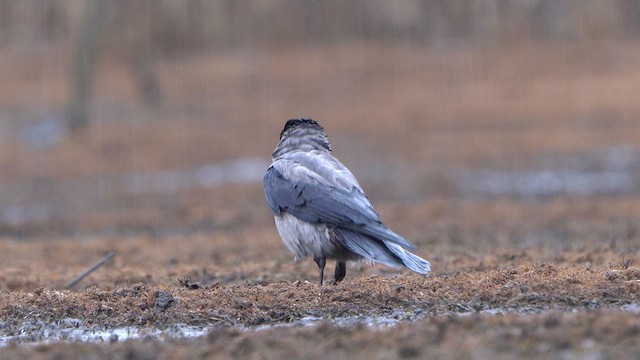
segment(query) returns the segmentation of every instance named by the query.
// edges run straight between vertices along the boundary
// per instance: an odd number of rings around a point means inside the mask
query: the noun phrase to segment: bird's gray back
[[[292,181],[315,181],[330,186],[343,189],[349,191],[356,189],[362,192],[362,190],[354,175],[337,159],[327,151],[308,151],[310,152],[296,151],[289,152],[274,160],[272,166],[276,167],[285,177]]]
[[[414,246],[382,224],[378,215],[349,170],[329,154],[315,154],[311,152],[295,152],[276,159],[268,170],[264,180],[265,194],[270,207],[276,215],[283,211],[288,212],[302,220],[313,223],[322,223],[329,226],[343,227],[383,241],[390,241],[408,249],[416,249]]]

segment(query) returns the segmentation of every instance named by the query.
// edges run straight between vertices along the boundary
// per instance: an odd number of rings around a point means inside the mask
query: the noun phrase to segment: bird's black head
[[[326,135],[322,126],[316,121],[309,119],[297,118],[299,119],[292,119],[287,121],[280,135],[280,140],[275,150],[272,155],[275,158],[291,151],[305,151],[318,150],[331,152],[331,145]]]
[[[296,128],[300,127],[304,127],[315,128],[323,132],[325,132],[323,128],[319,123],[311,119],[298,118],[294,119],[291,119],[287,121],[280,135],[280,140],[288,131],[292,131]]]

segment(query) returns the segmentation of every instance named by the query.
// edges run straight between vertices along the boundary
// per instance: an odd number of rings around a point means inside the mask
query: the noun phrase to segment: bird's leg
[[[315,258],[314,260],[318,266],[320,271],[319,278],[319,283],[322,287],[323,283],[323,278],[324,270],[326,263],[326,258],[322,257],[323,258]]]
[[[346,263],[343,261],[338,261],[336,262],[335,273],[335,280],[334,285],[336,285],[341,281],[343,280],[346,275]]]

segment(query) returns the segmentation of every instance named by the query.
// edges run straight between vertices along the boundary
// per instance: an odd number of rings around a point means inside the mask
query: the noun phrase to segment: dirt
[[[7,126],[15,136],[0,136],[0,185],[0,358],[283,358],[533,358],[542,357],[631,358],[637,356],[640,331],[640,257],[640,189],[637,163],[640,109],[631,94],[637,94],[640,54],[629,44],[610,44],[587,49],[536,45],[514,49],[479,49],[439,51],[401,46],[345,46],[296,49],[286,53],[266,50],[256,66],[241,53],[207,54],[159,63],[168,100],[163,109],[147,110],[135,104],[124,65],[104,64],[95,124],[83,134],[61,139],[48,149],[32,149],[20,142],[20,134],[33,123],[30,117],[38,105],[54,113],[63,106],[62,97],[36,92],[27,104],[22,96],[0,100],[16,120]],[[153,174],[145,179],[166,178],[241,159],[267,161],[286,118],[299,115],[313,116],[325,125],[338,156],[354,171],[387,225],[417,245],[419,255],[431,261],[434,271],[426,277],[377,265],[351,264],[341,284],[318,286],[314,261],[295,262],[278,237],[258,181],[224,180],[213,185],[164,183],[133,192],[128,184],[132,174]],[[525,191],[521,183],[502,192],[469,186],[469,178],[498,168],[507,185],[519,180],[511,174],[544,174],[553,181],[558,168],[578,173],[550,191]],[[19,82],[22,92],[39,86],[62,87],[65,79],[55,71],[43,78],[22,76],[33,64],[16,55],[4,55],[17,71],[3,74],[5,83]],[[598,188],[588,193],[572,192],[572,181],[616,173],[626,186]],[[117,255],[70,290],[63,286],[110,251]],[[48,66],[62,66],[65,61],[50,53]]]

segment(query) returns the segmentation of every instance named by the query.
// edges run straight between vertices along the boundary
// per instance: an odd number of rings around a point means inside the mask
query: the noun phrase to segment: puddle
[[[628,304],[621,306],[621,309],[624,311],[640,314],[640,304],[632,303],[633,304]]]
[[[149,172],[135,172],[119,175],[90,176],[62,181],[56,181],[50,178],[35,178],[11,184],[4,184],[0,190],[0,223],[15,227],[52,223],[72,223],[100,211],[120,212],[128,210],[121,198],[148,194],[164,196],[165,197],[174,195],[180,191],[198,187],[211,188],[227,184],[259,184],[269,164],[264,158],[241,158],[235,160],[221,163],[204,165],[191,168]]]
[[[392,327],[402,322],[415,321],[421,318],[422,311],[418,311],[414,313],[400,312],[399,311],[387,316],[353,316],[333,318],[327,319],[327,321],[338,327],[345,327],[364,326],[376,329],[388,327]],[[247,331],[263,331],[276,328],[289,327],[308,327],[315,326],[326,319],[319,317],[309,316],[287,323],[283,323],[243,327],[242,330]]]
[[[175,170],[139,173],[138,172],[125,175],[124,180],[126,191],[133,194],[137,194],[153,192],[175,192],[183,189],[197,186],[206,187],[212,187],[221,185],[227,183],[239,184],[256,183],[261,181],[264,174],[270,163],[262,159],[252,158],[248,158],[217,164],[212,164],[184,170]]]
[[[31,151],[47,151],[57,144],[60,143],[67,134],[64,117],[59,114],[48,113],[40,115],[38,121],[29,125],[21,132],[20,137],[22,143]]]
[[[571,170],[514,171],[492,170],[473,170],[464,172],[458,180],[457,185],[461,193],[468,194],[498,196],[513,196],[529,198],[545,197],[557,195],[581,196],[606,195],[620,195],[637,191],[640,184],[633,174],[622,172],[583,172]]]
[[[108,329],[83,325],[80,319],[64,319],[53,323],[46,323],[42,321],[27,321],[18,326],[16,334],[0,336],[0,348],[11,344],[34,345],[61,342],[72,342],[105,343],[123,341],[135,339],[156,339],[160,340],[172,338],[177,339],[198,338],[206,335],[217,326],[190,326],[182,324],[176,324],[165,329],[139,328],[131,326]],[[410,313],[396,312],[387,316],[353,316],[328,319],[330,323],[340,327],[351,327],[360,325],[375,328],[392,327],[404,321],[414,321],[420,318],[419,313]],[[256,331],[265,331],[277,328],[312,327],[324,321],[324,318],[309,316],[291,322],[252,326],[236,326],[240,330],[245,332]],[[0,334],[3,326],[0,322]]]
[[[640,151],[629,145],[621,145],[609,148],[604,151],[568,156],[541,159],[532,169],[524,170],[486,169],[470,169],[461,171],[454,175],[452,181],[459,194],[474,196],[511,196],[527,198],[535,198],[562,195],[581,197],[600,195],[620,195],[634,193],[640,191]]]
[[[41,321],[27,322],[20,325],[16,335],[10,335],[0,336],[0,348],[12,344],[34,345],[61,342],[76,342],[99,343],[122,341],[145,338],[161,339],[166,338],[194,338],[204,336],[210,331],[212,327],[197,327],[178,324],[163,330],[138,328],[132,326],[109,329],[94,327],[89,327],[82,325],[82,321],[77,319],[64,319],[54,323],[47,324]]]
[[[139,328],[131,326],[108,329],[94,326],[84,326],[80,319],[64,319],[53,323],[46,323],[42,321],[25,321],[16,329],[16,334],[6,335],[0,335],[0,348],[13,344],[18,345],[37,345],[64,342],[108,343],[139,339],[149,339],[162,341],[169,339],[193,339],[205,336],[211,331],[221,327],[217,325],[205,326],[192,326],[181,324],[176,324],[164,329],[150,328]],[[402,312],[398,311],[386,316],[353,316],[324,319],[320,317],[308,316],[288,323],[277,323],[253,326],[239,325],[235,327],[242,332],[265,331],[281,328],[312,327],[326,321],[338,327],[348,327],[363,326],[379,330],[396,326],[402,323],[417,321],[427,316],[419,309],[414,312]],[[469,311],[465,307],[465,311],[450,313],[456,316],[469,316],[479,314],[485,316],[500,316],[508,314],[528,315],[548,312],[551,309],[531,308],[514,309],[510,308],[497,308],[478,311]],[[607,307],[602,310],[629,312],[635,314],[640,313],[640,304],[627,304],[617,307]],[[4,324],[0,322],[0,333],[5,333]],[[573,308],[573,312],[580,311]]]

